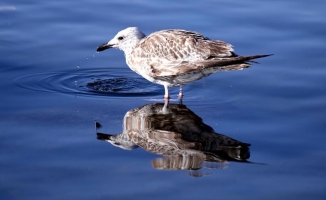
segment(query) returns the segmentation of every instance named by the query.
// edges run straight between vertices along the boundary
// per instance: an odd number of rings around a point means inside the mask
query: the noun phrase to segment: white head
[[[113,39],[112,39],[107,43],[100,45],[97,49],[98,52],[106,49],[113,48],[117,48],[124,51],[125,53],[132,50],[132,49],[141,39],[145,37],[145,34],[140,31],[137,27],[129,27],[117,33]]]

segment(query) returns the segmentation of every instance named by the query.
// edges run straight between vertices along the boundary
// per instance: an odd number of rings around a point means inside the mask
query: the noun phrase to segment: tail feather
[[[266,54],[264,55],[257,55],[243,56],[238,56],[234,58],[244,59],[242,60],[244,61],[248,61],[254,59],[266,57],[274,55],[272,54]]]
[[[217,58],[217,57],[210,59],[215,61],[216,62],[211,62],[205,67],[219,66],[223,66],[233,64],[237,64],[253,60],[254,59],[256,59],[266,57],[273,55],[274,54],[267,54],[263,55],[259,55],[241,56],[230,57],[222,58]]]

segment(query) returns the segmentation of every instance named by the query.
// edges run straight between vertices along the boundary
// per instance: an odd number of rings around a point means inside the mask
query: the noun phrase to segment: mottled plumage
[[[174,165],[164,165],[170,169],[198,169],[204,161],[214,162],[235,161],[246,162],[250,156],[250,152],[249,148],[250,144],[239,141],[228,136],[217,133],[209,125],[205,124],[201,118],[183,104],[167,104],[157,103],[145,105],[131,110],[125,114],[123,122],[123,132],[119,134],[107,134],[97,132],[97,138],[108,142],[115,146],[119,147],[126,150],[131,150],[140,147],[147,151],[165,156],[165,160]],[[162,169],[162,165],[156,162],[155,168]]]
[[[128,66],[134,71],[150,81],[156,83],[163,85],[165,89],[165,98],[169,98],[169,94],[168,87],[181,86],[187,83],[195,81],[218,71],[239,70],[250,66],[250,64],[244,62],[257,58],[269,56],[270,55],[237,56],[234,52],[232,45],[218,40],[212,40],[198,33],[190,31],[176,29],[174,30],[162,30],[146,36],[136,27],[130,27],[121,31],[110,41],[98,47],[97,51],[101,51],[110,48],[114,47],[124,51]],[[182,91],[180,90],[180,97],[182,97]]]

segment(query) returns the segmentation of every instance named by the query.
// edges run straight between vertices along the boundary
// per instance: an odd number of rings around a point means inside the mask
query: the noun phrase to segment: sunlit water
[[[326,110],[326,72],[325,67],[326,37],[325,2],[316,0],[307,2],[289,1],[201,1],[195,2],[169,1],[162,2],[148,1],[27,1],[5,0],[0,5],[0,88],[2,94],[0,100],[0,174],[0,199],[314,199],[326,199],[325,180],[326,148],[324,144],[326,128],[325,122]],[[233,44],[237,54],[244,55],[274,53],[271,57],[259,59],[259,63],[240,71],[220,72],[185,86],[183,105],[190,111],[183,115],[178,112],[148,117],[138,119],[144,124],[149,124],[146,119],[172,123],[181,129],[211,126],[214,132],[250,145],[250,154],[244,154],[246,159],[239,161],[238,154],[222,154],[219,158],[217,152],[196,151],[197,158],[192,151],[185,150],[183,145],[196,145],[180,142],[178,133],[140,135],[133,138],[141,148],[127,150],[99,140],[96,132],[113,135],[122,133],[124,129],[124,116],[135,109],[153,105],[163,105],[164,86],[152,84],[133,72],[126,66],[123,53],[117,50],[109,50],[99,54],[95,52],[98,45],[108,41],[120,30],[130,26],[137,26],[147,34],[161,29],[180,28],[199,32],[212,39],[219,39]],[[180,147],[176,151],[178,156],[171,158],[161,151],[152,151],[143,145],[151,136],[165,144]],[[178,106],[178,87],[171,89],[171,105]],[[203,119],[195,127],[189,121],[194,115],[196,120]],[[102,126],[95,129],[95,120]],[[206,155],[214,160],[201,159]],[[209,145],[215,147],[215,140]],[[136,122],[130,127],[138,127]]]

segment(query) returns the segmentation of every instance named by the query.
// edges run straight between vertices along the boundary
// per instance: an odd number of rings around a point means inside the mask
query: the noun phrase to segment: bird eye
[[[117,38],[119,39],[117,40],[123,40],[123,37],[121,36]]]

